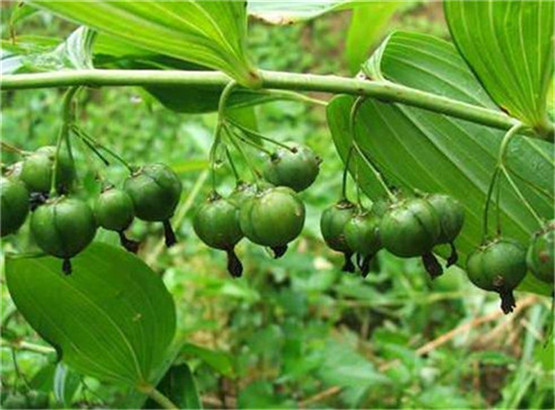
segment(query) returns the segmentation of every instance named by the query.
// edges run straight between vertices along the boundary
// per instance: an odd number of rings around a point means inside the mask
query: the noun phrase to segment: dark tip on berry
[[[443,274],[443,270],[436,257],[430,252],[422,255],[422,260],[426,270],[429,274],[432,280]]]
[[[31,211],[35,211],[37,207],[45,203],[48,199],[48,194],[39,192],[32,192],[29,197],[29,203]]]
[[[362,262],[359,266],[361,273],[362,277],[365,278],[367,277],[370,271],[370,264],[374,256],[375,255],[369,255],[362,258]]]
[[[458,255],[457,251],[453,242],[450,242],[451,253],[447,260],[447,265],[445,266],[449,267],[456,264],[458,260]]]
[[[120,244],[128,251],[135,254],[139,251],[140,242],[132,240],[126,237],[126,236],[123,231],[119,232],[118,232],[120,240]]]
[[[287,244],[283,246],[281,246],[271,247],[271,248],[274,253],[274,259],[278,259],[283,256],[286,252],[288,248]]]
[[[512,290],[499,290],[498,292],[500,296],[501,300],[501,304],[500,306],[504,314],[508,314],[513,312],[514,308],[516,307],[516,303]]]
[[[352,261],[351,259],[354,253],[350,252],[344,252],[344,264],[342,268],[342,271],[351,273],[355,272],[355,266]]]
[[[243,266],[241,262],[235,253],[233,249],[231,249],[226,251],[228,260],[227,263],[227,267],[228,271],[233,278],[238,278],[242,276],[243,268]]]
[[[172,228],[171,224],[169,220],[164,220],[163,223],[164,229],[165,243],[168,248],[176,244],[177,240],[174,232]]]
[[[72,266],[71,262],[69,258],[67,258],[63,260],[62,266],[62,270],[65,275],[70,275],[72,272]]]

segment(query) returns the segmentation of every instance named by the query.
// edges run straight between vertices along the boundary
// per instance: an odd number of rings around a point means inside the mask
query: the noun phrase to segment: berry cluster
[[[451,244],[451,254],[447,261],[447,267],[457,262],[457,254],[453,242],[460,232],[464,222],[464,209],[458,201],[448,195],[434,194],[415,198],[408,198],[392,202],[385,210],[381,210],[376,205],[369,210],[344,199],[324,211],[320,223],[322,235],[327,245],[332,249],[344,254],[345,258],[344,271],[354,272],[355,268],[351,257],[356,256],[356,263],[363,277],[367,276],[372,258],[382,247],[397,256],[405,258],[421,256],[428,273],[434,278],[442,274],[443,269],[431,251],[435,246],[441,244]]]
[[[179,200],[181,189],[181,182],[175,173],[164,164],[150,164],[135,169],[125,181],[121,190],[110,185],[100,194],[93,208],[79,197],[76,181],[76,174],[73,160],[68,151],[58,150],[54,147],[48,146],[26,154],[24,160],[11,166],[0,180],[2,216],[0,229],[1,237],[17,232],[24,223],[30,210],[30,232],[36,243],[45,253],[63,259],[62,271],[67,274],[71,273],[70,259],[85,249],[92,241],[99,226],[105,229],[118,232],[122,245],[128,250],[134,252],[138,251],[138,243],[127,238],[124,233],[135,217],[145,221],[158,221],[163,222],[166,234],[166,245],[171,246],[176,240],[168,220],[173,214]]]
[[[320,160],[311,149],[299,144],[291,144],[287,146],[282,146],[268,156],[264,167],[263,174],[266,181],[258,181],[255,185],[239,182],[236,188],[226,199],[214,190],[203,205],[198,208],[193,221],[194,230],[199,238],[210,247],[226,251],[228,258],[228,271],[234,278],[242,275],[243,268],[234,251],[235,246],[244,237],[256,244],[272,249],[275,257],[279,258],[286,252],[288,243],[295,239],[301,232],[305,222],[305,206],[297,194],[312,184],[318,175]]]

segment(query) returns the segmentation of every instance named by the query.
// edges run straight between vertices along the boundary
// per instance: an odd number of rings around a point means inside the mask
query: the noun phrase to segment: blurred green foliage
[[[498,316],[498,299],[472,287],[459,269],[453,268],[432,284],[418,260],[401,260],[381,252],[368,279],[339,272],[340,255],[327,249],[320,238],[318,224],[320,212],[339,198],[342,164],[335,151],[325,121],[324,109],[295,102],[277,102],[257,107],[259,131],[280,141],[294,140],[311,146],[324,159],[318,180],[302,197],[307,206],[307,222],[303,235],[281,260],[272,260],[264,250],[243,241],[237,251],[246,268],[244,278],[232,281],[225,270],[225,253],[206,248],[195,236],[190,222],[196,204],[208,194],[207,157],[216,115],[195,116],[169,112],[133,88],[86,89],[79,99],[78,122],[86,131],[134,163],[164,161],[178,172],[184,183],[184,197],[175,217],[180,244],[169,250],[163,249],[160,227],[135,221],[130,236],[144,241],[140,256],[162,276],[177,305],[179,337],[188,343],[178,356],[191,367],[206,408],[216,408],[348,408],[553,408],[553,349],[549,300],[517,295],[524,308],[510,317]],[[49,392],[51,408],[126,406],[128,391],[81,375],[55,364],[55,355],[10,348],[24,342],[45,345],[16,312],[2,280],[2,395],[31,389]],[[343,57],[343,39],[349,20],[348,13],[339,13],[301,25],[274,28],[257,23],[251,25],[249,46],[261,68],[330,74],[348,73]],[[60,122],[61,90],[36,90],[2,93],[1,139],[29,151],[54,142]],[[91,199],[99,190],[98,175],[118,183],[126,171],[117,164],[109,171],[76,139],[74,143],[80,181]],[[439,3],[418,3],[396,18],[392,26],[447,35]],[[73,28],[39,12],[18,26],[15,32],[64,36]],[[4,242],[4,249],[32,249],[25,228],[19,236]],[[217,174],[224,193],[234,185],[228,168],[220,167]],[[100,232],[96,240],[117,243],[116,233]],[[11,163],[17,158],[3,152],[2,163]],[[2,13],[3,38],[7,37],[6,13]],[[247,179],[247,167],[239,166],[239,172]]]

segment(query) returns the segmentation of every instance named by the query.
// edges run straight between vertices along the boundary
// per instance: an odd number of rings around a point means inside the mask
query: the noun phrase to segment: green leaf
[[[157,389],[181,409],[203,409],[197,389],[195,380],[188,365],[184,363],[171,367],[157,386]],[[158,409],[162,407],[150,398],[145,404],[144,408],[151,409]]]
[[[1,44],[2,50],[2,74],[8,74],[19,72],[54,71],[66,69],[94,69],[92,62],[92,48],[96,33],[85,27],[78,27],[63,43],[54,38],[29,36],[18,39],[15,44],[8,40],[2,40]]]
[[[452,0],[444,2],[446,15],[452,37],[459,50],[477,75],[487,91],[498,105],[515,117],[543,132],[547,125],[546,105],[548,89],[553,78],[554,58],[555,2],[542,0],[530,1],[519,0],[501,1],[490,0],[482,1]]]
[[[184,354],[201,360],[207,364],[220,374],[227,377],[234,377],[234,370],[232,361],[230,356],[227,352],[213,350],[192,344],[186,344],[183,349],[182,353]]]
[[[272,1],[265,0],[261,1],[248,1],[248,14],[269,24],[280,25],[289,25],[313,19],[330,12],[349,9],[364,6],[365,3],[358,0],[315,0],[293,1],[289,0],[281,1]]]
[[[62,363],[58,363],[55,369],[53,377],[53,388],[54,396],[58,403],[67,408],[71,408],[73,398],[80,384],[80,379],[79,375],[70,369],[69,369]]]
[[[466,221],[462,232],[455,242],[460,253],[459,266],[464,267],[466,257],[482,240],[482,215],[488,184],[494,168],[503,132],[461,120],[411,107],[369,100],[361,106],[357,119],[356,140],[366,159],[374,162],[392,185],[409,189],[415,188],[425,192],[441,192],[449,194],[460,200],[466,209]],[[468,103],[495,109],[494,104],[451,43],[423,34],[397,32],[390,36],[365,67],[366,74]],[[553,218],[553,204],[554,166],[553,145],[547,142],[526,137],[518,137],[510,144],[507,163],[519,188],[536,211],[547,220]],[[535,220],[504,179],[501,185],[501,202],[500,207],[504,234],[527,244],[531,235],[538,227]],[[338,96],[328,105],[328,120],[336,146],[344,158],[351,142],[349,131],[349,114],[354,98],[346,96]],[[364,161],[357,156],[350,167],[352,173],[359,167],[359,181],[362,189],[375,200],[384,194]],[[528,274],[520,289],[545,294],[550,293],[550,288]],[[529,184],[534,184],[547,193],[547,198]]]
[[[134,386],[140,383],[152,383],[152,374],[162,363],[175,331],[175,309],[171,298],[159,276],[138,258],[118,248],[96,242],[73,259],[73,273],[67,277],[61,274],[61,261],[52,257],[30,258],[8,258],[6,262],[6,278],[10,293],[18,309],[33,328],[59,352],[63,361],[78,372],[105,380],[121,382]]]
[[[368,57],[368,53],[370,49],[380,38],[394,14],[402,3],[397,1],[388,1],[386,2],[378,2],[368,3],[365,6],[356,8],[353,11],[346,42],[346,47],[345,51],[351,74],[355,74],[360,70],[360,66]]]
[[[246,2],[238,1],[209,2],[196,0],[188,1],[172,1],[164,2],[148,0],[138,2],[122,1],[97,0],[84,2],[78,1],[33,1],[32,4],[116,38],[121,39],[144,49],[226,72],[243,85],[256,86],[260,80],[255,70],[248,61],[245,42],[247,25]]]

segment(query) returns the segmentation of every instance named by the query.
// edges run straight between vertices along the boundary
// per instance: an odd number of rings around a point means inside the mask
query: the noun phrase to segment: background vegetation
[[[205,408],[303,407],[428,408],[553,408],[553,344],[545,348],[551,333],[550,299],[518,293],[518,311],[504,318],[498,308],[498,298],[476,289],[464,278],[464,272],[454,267],[432,284],[418,260],[401,260],[381,252],[368,279],[340,272],[341,256],[324,247],[317,224],[322,210],[338,199],[343,165],[334,148],[326,124],[324,108],[293,102],[276,102],[256,107],[259,130],[280,141],[294,140],[308,144],[324,159],[318,181],[302,195],[308,210],[305,231],[281,260],[275,262],[261,249],[242,241],[237,252],[246,265],[244,279],[231,280],[225,270],[224,254],[207,248],[195,236],[190,223],[195,204],[208,194],[207,159],[216,114],[190,115],[172,113],[133,88],[105,89],[81,93],[79,122],[88,132],[135,163],[164,161],[181,175],[186,193],[177,213],[178,246],[166,251],[156,227],[135,222],[132,235],[144,241],[140,256],[163,278],[177,305],[178,325],[189,341],[180,359],[192,369]],[[49,393],[51,408],[129,405],[128,391],[56,365],[54,354],[35,348],[44,344],[16,311],[2,280],[2,395],[29,387]],[[273,27],[255,21],[250,26],[249,46],[260,68],[301,72],[350,75],[344,62],[344,35],[349,23],[349,12],[333,14],[303,25]],[[59,127],[60,90],[39,90],[2,94],[2,139],[28,150],[52,143]],[[440,3],[414,3],[404,9],[387,28],[411,29],[448,37]],[[64,37],[75,27],[40,12],[18,27],[20,31]],[[76,144],[79,165],[80,177],[92,195],[101,165],[81,145]],[[20,235],[3,246],[17,249],[28,236]],[[103,231],[96,238],[115,245],[117,236]],[[9,10],[2,14],[2,37],[6,39]],[[3,154],[2,162],[11,162],[10,154]]]

